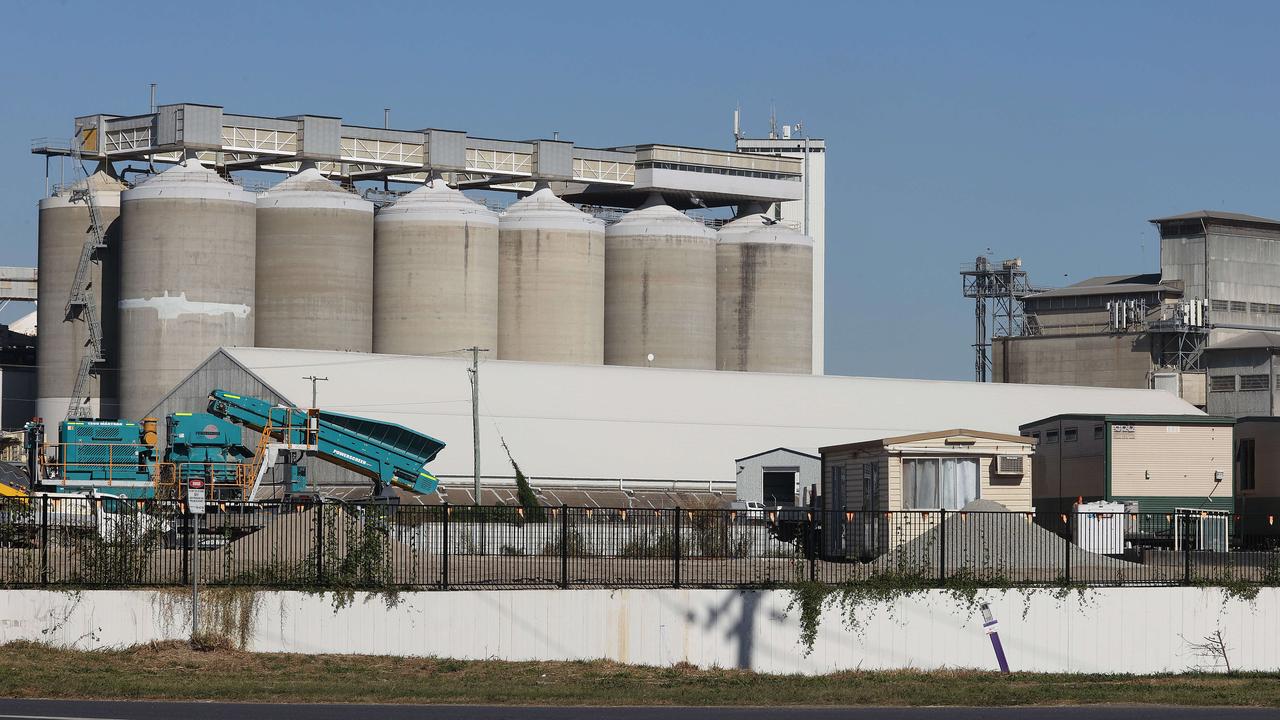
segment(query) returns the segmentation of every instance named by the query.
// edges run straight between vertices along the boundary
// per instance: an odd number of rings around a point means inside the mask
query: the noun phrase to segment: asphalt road
[[[757,708],[728,707],[696,708],[677,707],[625,708],[563,707],[360,705],[318,704],[310,705],[186,702],[95,701],[0,699],[0,720],[279,720],[594,720],[601,718],[624,720],[711,720],[783,718],[790,720],[935,720],[943,718],[952,720],[1188,720],[1277,718],[1277,709],[1195,708],[1159,706],[1111,706],[991,708],[828,708],[806,707]]]

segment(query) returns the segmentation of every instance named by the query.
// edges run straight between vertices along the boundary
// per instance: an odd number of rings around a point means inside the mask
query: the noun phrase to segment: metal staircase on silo
[[[89,337],[82,354],[67,413],[68,418],[86,417],[89,413],[89,407],[86,402],[90,375],[95,373],[95,367],[104,361],[101,320],[92,292],[91,267],[99,262],[99,251],[106,247],[104,236],[89,174],[84,165],[80,145],[81,139],[78,132],[70,143],[73,166],[84,185],[83,189],[72,189],[71,202],[83,200],[86,204],[89,212],[90,224],[82,249],[77,269],[65,309],[64,321],[83,320],[87,327]]]

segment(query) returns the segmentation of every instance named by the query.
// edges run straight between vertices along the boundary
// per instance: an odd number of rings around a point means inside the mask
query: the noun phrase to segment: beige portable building
[[[952,429],[819,448],[822,461],[822,507],[826,515],[824,544],[826,556],[872,557],[913,539],[937,525],[945,511],[958,511],[979,499],[998,503],[1009,511],[1032,512],[1032,439],[1022,436],[963,429]]]
[[[1170,513],[1178,509],[1233,511],[1233,418],[1210,416],[1164,415],[1068,415],[1057,415],[1020,426],[1020,431],[1037,443],[1033,461],[1033,499],[1038,511],[1054,514],[1068,513],[1077,501],[1089,502],[1101,500],[1126,503],[1128,513]]]

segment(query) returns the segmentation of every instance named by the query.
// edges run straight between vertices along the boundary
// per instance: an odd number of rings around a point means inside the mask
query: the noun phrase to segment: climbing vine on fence
[[[893,620],[899,601],[935,591],[950,599],[956,614],[971,617],[979,612],[986,591],[1016,590],[1022,595],[1024,619],[1035,594],[1045,592],[1062,604],[1074,595],[1080,605],[1086,607],[1091,604],[1090,588],[1080,583],[1072,583],[1061,577],[1050,585],[1036,585],[1016,582],[1002,575],[976,574],[962,569],[949,575],[944,584],[939,584],[936,574],[915,569],[900,569],[873,574],[855,581],[832,584],[810,581],[797,582],[787,586],[790,596],[787,613],[797,612],[801,631],[798,640],[806,655],[812,652],[825,608],[832,606],[838,608],[844,627],[860,636],[878,612]]]

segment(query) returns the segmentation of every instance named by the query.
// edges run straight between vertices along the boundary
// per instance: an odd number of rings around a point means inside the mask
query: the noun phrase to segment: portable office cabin
[[[1039,512],[1054,515],[1069,512],[1077,499],[1087,502],[1102,500],[1125,503],[1132,513],[1168,513],[1178,508],[1233,511],[1233,418],[1213,416],[1068,414],[1050,417],[1021,426],[1019,431],[1036,443],[1032,466],[1034,504]]]
[[[1032,511],[1032,469],[1033,441],[1028,437],[962,429],[954,429],[819,448],[822,464],[822,508],[824,512],[824,553],[829,557],[872,557],[888,550],[891,544],[905,543],[931,528],[940,517],[939,510],[957,511],[977,499],[991,500],[1012,511]]]

